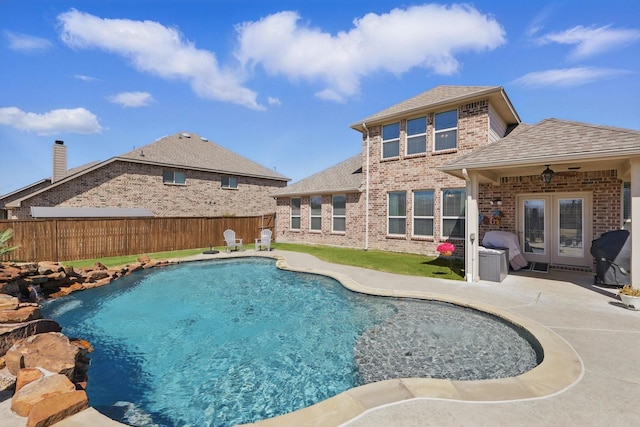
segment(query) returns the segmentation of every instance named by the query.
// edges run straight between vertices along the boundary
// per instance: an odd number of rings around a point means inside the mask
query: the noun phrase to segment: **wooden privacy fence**
[[[21,246],[17,250],[4,256],[3,260],[30,261],[64,261],[140,254],[224,245],[223,231],[227,229],[235,230],[237,238],[242,239],[247,246],[260,236],[261,229],[268,228],[275,232],[275,213],[261,216],[243,217],[171,217],[149,218],[86,218],[38,220],[0,220],[0,232],[10,228],[14,230],[14,237],[8,242],[9,246]]]

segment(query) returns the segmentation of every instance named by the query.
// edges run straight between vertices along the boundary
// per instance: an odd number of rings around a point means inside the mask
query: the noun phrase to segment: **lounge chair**
[[[263,229],[265,230],[262,230],[260,238],[256,238],[255,241],[255,249],[256,251],[260,250],[261,246],[267,249],[267,251],[270,251],[270,246],[272,235],[272,231],[268,229]]]
[[[237,250],[243,250],[243,246],[242,239],[236,239],[236,235],[234,230],[228,229],[223,233],[226,244],[226,249],[228,253],[234,248]]]

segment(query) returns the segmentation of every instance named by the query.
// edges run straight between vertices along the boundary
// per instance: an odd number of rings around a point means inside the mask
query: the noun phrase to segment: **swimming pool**
[[[417,370],[409,375],[428,376],[417,362],[429,357],[423,347],[438,349],[446,344],[440,339],[449,336],[459,343],[461,336],[453,334],[456,322],[445,320],[446,328],[439,331],[437,344],[421,345],[428,341],[424,324],[432,324],[433,303],[366,296],[346,290],[337,281],[322,276],[278,270],[271,259],[243,259],[190,263],[142,272],[117,281],[106,287],[85,291],[48,303],[44,308],[45,315],[59,321],[66,335],[83,337],[94,345],[88,391],[91,405],[111,417],[133,425],[226,426],[268,418],[308,406],[368,381],[376,381],[377,367],[400,358],[385,352],[371,337],[386,337],[377,341],[397,344],[406,338],[392,330],[417,323],[420,339],[401,358]],[[454,350],[440,357],[447,365],[456,364],[456,355],[477,356],[481,353],[495,366],[497,356],[491,354],[492,347],[515,356],[519,365],[516,372],[498,375],[516,375],[538,364],[539,356],[520,332],[488,315],[443,304],[436,305],[459,312],[470,312],[474,320],[459,330],[471,337],[472,350]],[[481,330],[490,324],[503,330],[480,339],[470,329],[472,324]],[[492,338],[510,334],[506,347]]]

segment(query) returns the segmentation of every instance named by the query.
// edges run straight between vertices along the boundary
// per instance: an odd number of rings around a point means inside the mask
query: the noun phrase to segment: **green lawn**
[[[407,275],[441,278],[455,280],[463,280],[464,276],[462,261],[457,259],[440,258],[429,257],[425,255],[421,255],[354,249],[336,247],[281,243],[273,243],[271,248],[283,250],[308,253],[322,260],[333,263],[361,267],[381,271]],[[96,259],[81,260],[62,262],[63,265],[80,268],[93,266],[96,262],[100,262],[108,267],[116,267],[136,262],[139,255],[126,256]],[[187,257],[201,253],[209,248],[194,249],[148,254],[150,258],[158,260],[163,259]],[[224,247],[217,250],[224,251]]]

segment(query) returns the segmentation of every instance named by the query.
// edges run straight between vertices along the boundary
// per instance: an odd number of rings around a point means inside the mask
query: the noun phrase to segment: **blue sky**
[[[340,0],[269,1],[259,0],[75,0],[0,0],[0,194],[5,194],[51,175],[51,146],[59,138],[68,146],[68,168],[112,157],[176,132],[193,132],[290,177],[294,182],[361,152],[361,135],[348,126],[378,111],[441,84],[503,86],[523,121],[531,124],[550,117],[640,130],[640,4],[637,0],[511,1],[482,0],[467,3]]]

